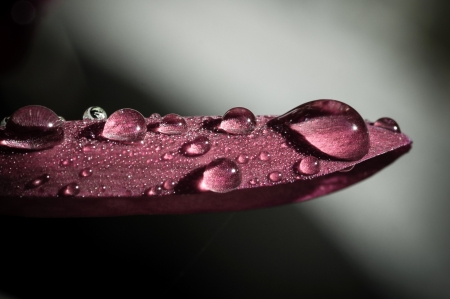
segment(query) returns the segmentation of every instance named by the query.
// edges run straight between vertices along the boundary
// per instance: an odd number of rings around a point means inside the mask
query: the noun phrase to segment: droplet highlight
[[[187,124],[184,118],[177,114],[166,114],[162,119],[157,129],[156,130],[161,133],[163,134],[170,135],[179,135],[185,133],[187,130]]]
[[[102,108],[97,106],[92,106],[88,108],[87,109],[82,116],[83,120],[106,120],[108,116],[107,115],[106,111]]]
[[[251,133],[255,129],[256,125],[256,119],[253,113],[249,110],[245,108],[241,107],[236,107],[229,110],[224,114],[221,122],[219,126],[222,130],[231,134],[242,135],[246,135]]]
[[[383,117],[383,118],[378,119],[373,125],[377,127],[380,127],[391,131],[397,133],[401,133],[400,127],[399,126],[396,121],[392,119],[387,117]]]
[[[182,145],[181,149],[180,150],[181,154],[188,157],[195,157],[203,155],[207,153],[211,148],[211,144],[208,138],[204,136],[199,136],[193,140]]]
[[[202,187],[214,192],[223,193],[231,191],[235,189],[240,185],[241,181],[241,175],[240,170],[237,164],[233,161],[229,159],[225,158],[220,158],[213,161],[207,165],[203,173]]]
[[[368,130],[366,124],[358,112],[348,105],[339,101],[331,100],[318,100],[303,104],[295,108],[283,115],[275,118],[268,122],[268,125],[288,138],[290,142],[294,143],[306,152],[315,152],[320,155],[325,155],[332,158],[352,161],[362,159],[368,152],[370,147]]]
[[[76,183],[71,183],[67,185],[60,190],[60,195],[66,197],[71,197],[75,196],[80,193],[80,188],[78,184]]]
[[[113,113],[108,119],[105,124],[102,134],[103,137],[112,140],[126,142],[131,142],[143,140],[145,136],[147,129],[145,120],[143,116],[138,111],[128,108],[124,108],[126,109],[121,109]]]
[[[310,156],[301,160],[297,165],[296,169],[298,173],[302,174],[309,175],[317,174],[320,170],[320,164],[319,159],[315,158],[317,157]]]

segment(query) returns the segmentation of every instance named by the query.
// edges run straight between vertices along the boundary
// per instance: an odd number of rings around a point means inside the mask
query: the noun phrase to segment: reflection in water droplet
[[[6,126],[7,123],[10,117],[4,117],[0,123],[1,128],[2,127]]]
[[[261,161],[266,161],[270,160],[270,154],[268,152],[264,151],[260,152],[260,153],[258,157]]]
[[[350,166],[341,170],[339,171],[341,172],[345,172],[343,173],[348,172],[352,170],[353,170],[353,169],[355,165],[351,165],[353,166]]]
[[[148,196],[160,195],[162,191],[162,187],[160,186],[156,186],[152,187],[148,189],[143,193]]]
[[[367,127],[364,121],[357,111],[348,105],[339,101],[329,100],[318,100],[303,104],[297,107],[283,115],[275,118],[268,122],[268,125],[280,132],[288,130],[286,134],[290,141],[300,146],[308,147],[308,150],[315,150],[320,154],[324,154],[337,159],[350,160],[358,160],[368,153],[369,147],[369,135]]]
[[[108,119],[105,124],[102,134],[102,136],[108,139],[112,140],[129,142],[143,140],[147,129],[145,120],[143,116],[137,111],[129,108],[124,108],[126,109],[121,109],[113,113]]]
[[[271,172],[268,176],[269,180],[273,182],[278,182],[282,180],[282,173],[278,171],[273,171],[275,172]]]
[[[385,117],[378,119],[374,124],[374,126],[383,128],[391,131],[397,133],[401,133],[400,127],[399,126],[396,121],[392,119],[387,117]]]
[[[317,174],[320,170],[320,164],[318,159],[312,156],[310,156],[301,160],[297,165],[296,169],[298,173],[309,175]]]
[[[191,141],[186,143],[182,145],[180,152],[185,156],[190,157],[195,157],[200,156],[208,152],[211,148],[211,144],[208,138],[204,136],[200,136]]]
[[[79,185],[78,184],[74,182],[74,183],[69,184],[64,187],[60,190],[60,195],[63,196],[67,197],[76,196],[80,191]]]
[[[44,174],[36,178],[29,182],[26,186],[26,188],[31,189],[36,188],[42,185],[50,180],[50,176],[48,174]]]
[[[93,174],[93,170],[90,168],[85,168],[81,170],[79,174],[80,177],[88,177],[92,175]]]
[[[247,155],[243,154],[239,155],[236,159],[236,161],[240,164],[247,164],[249,160],[249,157]]]
[[[61,143],[64,139],[63,122],[53,111],[45,107],[32,105],[20,108],[10,117],[5,126],[5,139],[0,141],[0,144],[10,147],[34,150],[39,150],[53,147]]]
[[[236,107],[227,111],[224,115],[221,122],[219,128],[229,133],[234,134],[244,135],[249,134],[255,129],[256,123],[256,119],[253,113],[249,110],[245,108],[241,107]]]
[[[85,111],[82,118],[84,119],[82,120],[105,120],[107,119],[107,115],[106,111],[102,108],[97,106],[91,106]]]
[[[185,133],[187,130],[187,126],[186,122],[184,118],[177,114],[168,114],[163,117],[159,126],[157,129],[158,132],[169,135],[177,135]]]
[[[166,180],[163,184],[163,188],[166,190],[173,190],[175,186],[175,182],[173,180],[170,179]]]
[[[208,164],[203,173],[203,186],[208,190],[215,192],[222,193],[231,191],[235,189],[240,185],[241,181],[241,174],[239,168],[235,162],[230,160],[226,158],[220,158],[215,160]]]

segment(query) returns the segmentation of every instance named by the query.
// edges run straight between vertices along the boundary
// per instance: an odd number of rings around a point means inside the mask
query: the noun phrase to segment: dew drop
[[[157,129],[158,132],[168,135],[179,135],[185,133],[187,130],[187,126],[186,122],[184,118],[177,114],[168,114],[163,117],[159,126]]]
[[[40,176],[27,183],[26,188],[29,189],[33,189],[38,187],[44,184],[50,180],[50,176],[48,174],[44,174]]]
[[[253,186],[259,185],[259,180],[258,178],[254,178],[250,180],[249,183],[251,185],[255,185]]]
[[[60,195],[66,197],[70,197],[75,196],[80,192],[80,188],[78,184],[74,182],[67,185],[60,190]]]
[[[85,168],[81,170],[79,174],[80,177],[88,177],[92,175],[93,174],[93,170],[90,168]]]
[[[275,171],[271,172],[268,176],[269,180],[273,182],[278,182],[282,180],[282,173],[278,171]]]
[[[166,180],[163,184],[163,188],[166,190],[173,190],[175,186],[175,182],[173,180],[170,179]]]
[[[82,149],[83,153],[87,153],[92,152],[96,150],[96,145],[90,144],[86,144],[88,145],[84,145]]]
[[[282,133],[293,143],[303,148],[306,152],[313,151],[333,158],[345,160],[356,160],[360,159],[368,153],[370,144],[368,130],[364,121],[357,111],[345,103],[333,100],[316,100],[299,106],[281,116],[275,118],[268,122],[269,126]]]
[[[156,186],[152,187],[148,189],[144,192],[145,195],[150,196],[160,195],[162,191],[162,187],[160,186]]]
[[[88,108],[87,109],[82,116],[83,120],[105,120],[107,119],[107,115],[106,111],[102,108],[97,106],[92,106]]]
[[[319,160],[315,157],[312,156],[308,156],[300,161],[297,165],[296,168],[297,172],[301,173],[302,174],[310,175],[317,174],[320,170],[320,165]]]
[[[61,143],[64,139],[63,122],[53,111],[45,107],[33,105],[23,107],[16,111],[8,120],[5,127],[5,139],[0,140],[0,144],[10,147],[34,150],[39,150],[53,147]]]
[[[239,168],[235,162],[226,158],[219,158],[209,163],[206,167],[203,173],[203,180],[202,185],[208,190],[215,192],[222,193],[231,191],[235,189],[240,185],[241,181],[241,174]]]
[[[236,107],[227,111],[224,115],[221,122],[219,128],[231,134],[244,135],[250,134],[255,128],[256,124],[256,119],[253,113],[249,110],[245,108],[241,107]]]
[[[181,154],[188,157],[195,157],[203,155],[208,152],[211,148],[211,144],[208,138],[204,136],[199,136],[193,140],[182,145],[181,149],[180,150]]]
[[[158,113],[154,113],[150,115],[149,118],[157,119],[161,118],[161,115]]]
[[[350,172],[349,171],[353,170],[353,169],[355,165],[354,165],[347,167],[339,171],[344,173],[346,172]]]
[[[249,157],[247,155],[243,154],[239,155],[236,159],[237,163],[242,164],[247,164],[249,160]]]
[[[67,121],[66,120],[64,117],[60,116],[58,116],[61,121],[63,122]]]
[[[264,151],[262,151],[261,153],[260,151],[259,157],[258,155],[259,160],[264,161],[269,161],[270,159],[270,154],[268,152]]]
[[[121,109],[113,113],[108,119],[105,124],[102,134],[102,136],[108,139],[112,140],[128,142],[143,140],[147,129],[145,120],[143,116],[137,111],[129,108],[124,108],[126,109]]]
[[[69,159],[65,159],[60,161],[60,166],[66,167],[71,165],[73,164],[73,160]]]
[[[162,157],[161,156],[162,160],[168,161],[173,159],[174,157],[173,153],[165,153]]]
[[[392,119],[387,117],[385,117],[378,119],[374,124],[374,126],[383,128],[391,131],[397,133],[401,133],[400,127],[399,126],[396,121]]]

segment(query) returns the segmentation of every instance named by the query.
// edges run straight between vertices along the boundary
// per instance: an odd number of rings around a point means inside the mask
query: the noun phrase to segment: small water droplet
[[[93,174],[93,170],[90,168],[85,168],[81,170],[79,174],[80,177],[88,177],[92,175]]]
[[[0,123],[1,128],[2,127],[5,127],[10,117],[4,117]]]
[[[160,186],[156,186],[152,187],[148,189],[144,192],[145,195],[150,196],[160,195],[162,191],[162,187]]]
[[[303,149],[304,152],[315,152],[319,155],[326,155],[337,159],[348,160],[359,160],[368,153],[370,144],[368,130],[366,124],[358,112],[348,105],[339,101],[331,100],[318,100],[303,104],[295,108],[283,115],[275,118],[268,122],[268,126],[283,134],[292,142]]]
[[[177,135],[185,133],[187,130],[187,126],[186,122],[184,118],[177,114],[168,114],[163,117],[159,126],[157,129],[158,132],[169,135]]]
[[[36,178],[29,182],[26,186],[27,189],[33,189],[38,187],[42,185],[50,180],[50,176],[48,174],[44,174]]]
[[[126,109],[121,109],[113,113],[108,119],[105,124],[102,134],[102,136],[108,139],[112,140],[129,142],[143,140],[147,129],[145,120],[143,116],[137,111],[129,108],[124,108]]]
[[[163,188],[166,190],[173,190],[175,186],[175,182],[173,180],[170,179],[166,180],[163,184]]]
[[[74,182],[67,185],[60,190],[60,195],[66,197],[70,197],[75,196],[80,192],[80,188],[78,184]]]
[[[219,128],[231,134],[244,135],[250,134],[255,128],[256,124],[256,119],[253,113],[249,110],[245,108],[241,107],[236,107],[227,111],[224,115],[221,122]]]
[[[247,155],[243,154],[239,155],[236,159],[236,161],[240,164],[247,164],[249,160],[249,157]]]
[[[383,128],[391,131],[397,133],[401,133],[400,127],[399,126],[396,121],[392,119],[387,117],[385,117],[378,119],[374,124],[374,126]]]
[[[282,180],[282,173],[278,171],[275,171],[271,172],[268,176],[269,180],[273,182],[278,182]]]
[[[249,183],[251,185],[255,185],[253,186],[258,185],[259,185],[259,179],[258,178],[254,178],[250,180]]]
[[[240,185],[241,181],[241,174],[239,168],[235,162],[226,158],[219,158],[209,163],[206,167],[203,173],[203,180],[202,185],[208,190],[215,192],[222,193],[231,191],[235,189]]]
[[[161,115],[158,113],[154,113],[150,115],[149,118],[152,118],[157,119],[161,118]]]
[[[174,157],[173,153],[166,153],[160,157],[164,160],[168,161],[173,159]]]
[[[356,165],[352,165],[350,166],[345,168],[339,171],[342,172],[343,172],[343,173],[351,171],[354,167]]]
[[[16,111],[8,120],[5,127],[5,139],[0,141],[0,144],[10,147],[34,150],[39,150],[53,147],[61,143],[64,139],[63,122],[53,111],[45,107],[33,105],[23,107]]]
[[[195,157],[203,155],[208,152],[211,148],[211,144],[208,138],[204,136],[199,136],[193,140],[182,145],[180,151],[184,156],[191,157]]]
[[[269,161],[270,159],[270,154],[268,152],[264,151],[260,152],[260,153],[258,157],[261,161]]]
[[[61,166],[65,167],[73,164],[73,161],[70,159],[63,159],[65,160],[61,160],[60,163]]]
[[[60,116],[58,116],[61,121],[63,122],[67,121],[66,120],[64,117]]]
[[[320,165],[319,161],[316,157],[310,156],[308,156],[300,161],[297,165],[296,169],[299,173],[309,175],[317,174],[320,170]]]
[[[86,153],[92,152],[96,150],[96,145],[90,144],[86,144],[88,145],[84,145],[82,149],[83,152]]]
[[[107,115],[106,111],[102,108],[97,106],[92,106],[88,108],[87,109],[82,116],[83,120],[105,120],[107,119]]]

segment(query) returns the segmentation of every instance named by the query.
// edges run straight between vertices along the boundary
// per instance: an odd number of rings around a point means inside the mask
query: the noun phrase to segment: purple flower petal
[[[171,134],[149,129],[142,140],[120,141],[105,138],[105,122],[96,120],[66,121],[63,125],[64,141],[50,148],[31,151],[4,146],[0,148],[0,214],[39,217],[79,217],[148,214],[191,213],[253,209],[309,200],[341,189],[365,179],[383,168],[411,149],[411,140],[404,134],[366,123],[361,123],[359,114],[346,104],[330,100],[321,100],[305,104],[280,117],[268,116],[257,116],[254,128],[248,135],[232,134],[218,130],[210,124],[221,123],[222,117],[185,117],[186,129],[182,134]],[[198,140],[207,140],[194,155],[186,155],[186,145],[195,145]],[[307,116],[303,115],[305,105],[313,108]],[[154,122],[165,119],[147,121],[149,127],[155,127]],[[301,111],[302,115],[296,114],[290,118],[292,111]],[[315,109],[322,106],[327,108],[322,112]],[[0,139],[6,135],[0,132]],[[306,127],[305,135],[300,135]],[[318,133],[314,136],[315,127]]]

